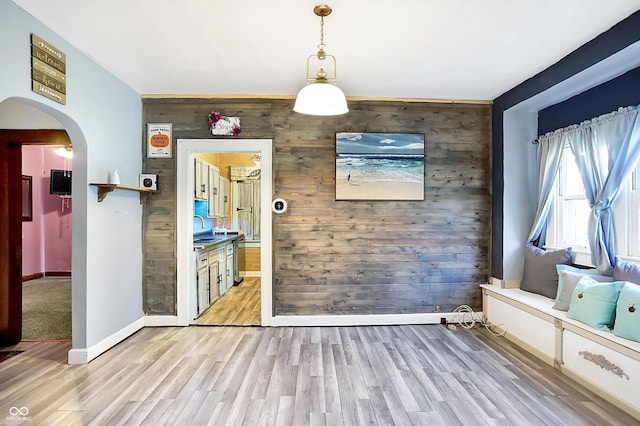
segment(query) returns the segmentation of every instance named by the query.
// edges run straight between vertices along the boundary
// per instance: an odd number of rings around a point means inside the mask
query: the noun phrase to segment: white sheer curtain
[[[537,193],[538,205],[532,229],[528,238],[528,243],[541,247],[545,244],[547,223],[547,218],[551,208],[553,198],[551,193],[557,176],[561,157],[565,141],[565,137],[563,132],[557,131],[538,138],[537,159],[538,178],[537,185]]]
[[[558,170],[561,153],[565,143],[569,143],[576,159],[591,210],[588,232],[592,263],[602,272],[611,271],[615,257],[615,235],[612,208],[619,194],[619,190],[627,181],[640,158],[640,123],[639,106],[620,108],[615,112],[563,129],[545,135],[539,139],[538,156],[538,210],[528,242],[541,246],[544,242],[544,236],[551,197],[550,192]]]
[[[616,242],[612,209],[621,189],[629,178],[640,157],[640,119],[638,107],[628,107],[583,123],[574,131],[567,132],[568,140],[576,159],[591,210],[588,232],[592,263],[602,272],[612,270],[615,258],[615,242]]]

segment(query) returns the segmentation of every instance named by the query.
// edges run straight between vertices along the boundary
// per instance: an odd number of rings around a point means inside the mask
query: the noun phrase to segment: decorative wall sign
[[[31,34],[32,77],[32,91],[44,96],[61,104],[66,105],[66,55],[54,46],[34,34]]]
[[[423,134],[375,133],[357,133],[337,132],[336,137],[336,200],[424,200],[425,147]]]
[[[148,140],[147,147],[147,158],[172,158],[172,123],[167,123],[155,124],[147,123],[147,136]]]
[[[213,111],[208,115],[208,120],[212,135],[220,135],[237,136],[241,133],[240,118],[238,117],[228,117],[224,116],[219,112]]]

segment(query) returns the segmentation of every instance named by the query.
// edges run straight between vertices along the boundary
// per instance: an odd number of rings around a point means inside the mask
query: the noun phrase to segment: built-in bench
[[[553,309],[554,300],[515,288],[501,288],[495,285],[486,284],[481,286],[483,295],[483,311],[485,320],[506,331],[505,337],[579,382],[630,414],[640,420],[640,343],[619,337],[609,332],[598,330],[580,322],[567,317],[566,312]]]

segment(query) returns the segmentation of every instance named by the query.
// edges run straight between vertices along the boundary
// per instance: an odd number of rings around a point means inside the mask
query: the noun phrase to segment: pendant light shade
[[[329,15],[332,11],[328,5],[321,4],[314,7],[314,13],[321,18],[321,36],[317,54],[309,56],[307,60],[307,85],[300,90],[297,96],[293,111],[304,114],[322,116],[329,116],[345,114],[349,111],[344,93],[336,84],[336,58],[332,55],[328,55],[324,50],[325,46],[324,41],[324,17]],[[312,58],[316,64],[321,64],[315,78],[310,77],[310,62]],[[324,68],[324,63],[328,60],[333,64],[333,74],[330,75]]]
[[[294,111],[302,114],[322,116],[328,116],[345,114],[349,111],[345,96],[341,89],[331,83],[325,82],[316,82],[303,87],[298,93],[294,107]]]

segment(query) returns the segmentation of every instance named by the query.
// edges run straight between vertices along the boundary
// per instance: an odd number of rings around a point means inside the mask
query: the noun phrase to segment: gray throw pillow
[[[525,249],[524,269],[520,289],[526,291],[542,295],[553,299],[557,296],[558,280],[558,274],[556,268],[556,264],[571,264],[572,260],[572,252],[571,247],[557,250],[543,250],[535,246],[528,244]]]
[[[616,258],[614,267],[613,274],[614,281],[624,281],[633,283],[640,284],[640,265],[629,262],[624,261]]]
[[[554,309],[567,312],[569,309],[572,296],[578,282],[587,274],[592,279],[599,282],[613,282],[613,278],[609,276],[598,275],[591,273],[579,273],[562,270],[558,270],[558,277],[559,277],[557,294],[555,303],[553,306]]]

